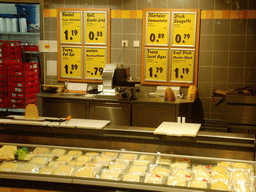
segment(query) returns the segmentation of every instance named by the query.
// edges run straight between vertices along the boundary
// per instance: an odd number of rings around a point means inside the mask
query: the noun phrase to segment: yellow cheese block
[[[37,106],[34,104],[28,104],[25,109],[25,119],[39,119],[39,115]]]

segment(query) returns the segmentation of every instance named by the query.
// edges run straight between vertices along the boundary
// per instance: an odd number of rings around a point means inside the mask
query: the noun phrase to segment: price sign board
[[[107,48],[103,47],[86,47],[85,50],[85,78],[88,79],[102,79],[103,70],[105,65],[107,61]]]
[[[150,81],[154,81],[167,82],[168,64],[168,49],[162,48],[146,48],[145,51],[145,69],[144,76],[145,80]]]
[[[80,11],[61,11],[60,14],[60,43],[65,44],[81,44],[82,42],[82,12]]]
[[[168,46],[169,44],[169,31],[170,13],[168,12],[146,12],[146,34],[145,38],[146,38],[145,44],[148,46]]]
[[[197,16],[197,12],[173,12],[172,15],[172,39],[171,37],[172,46],[179,47],[195,47],[196,37],[196,32]]]
[[[195,50],[193,49],[171,49],[171,76],[170,81],[173,82],[189,83],[193,83],[194,81],[194,72]]]
[[[78,46],[61,46],[60,51],[60,62],[61,78],[82,79],[82,47]]]
[[[85,44],[91,44],[106,45],[107,41],[107,12],[105,11],[85,11]]]

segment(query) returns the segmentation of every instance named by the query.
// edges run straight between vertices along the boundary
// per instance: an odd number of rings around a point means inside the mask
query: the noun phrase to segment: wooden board
[[[154,134],[164,135],[171,136],[177,136],[182,137],[180,136],[196,137],[197,134],[201,126],[201,124],[189,123],[185,123],[167,122],[163,122],[163,123],[158,126],[158,127],[154,132]]]

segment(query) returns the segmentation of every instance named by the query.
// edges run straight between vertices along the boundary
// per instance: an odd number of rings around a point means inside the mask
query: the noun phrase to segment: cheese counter
[[[255,135],[227,133],[209,132],[199,131],[195,137],[182,137],[154,134],[155,128],[112,125],[107,121],[98,120],[98,123],[105,123],[98,126],[89,126],[86,121],[95,121],[90,119],[82,119],[78,120],[74,119],[71,125],[67,126],[70,122],[50,122],[43,121],[35,122],[10,119],[0,119],[0,134],[1,142],[0,146],[17,146],[18,151],[25,149],[26,153],[23,160],[15,158],[8,161],[2,160],[1,168],[0,175],[1,179],[0,186],[5,187],[10,187],[12,183],[16,183],[14,187],[21,188],[26,188],[32,184],[38,189],[57,190],[62,190],[65,185],[67,191],[75,190],[80,191],[114,191],[118,190],[125,191],[212,191],[218,181],[221,185],[230,191],[237,191],[238,186],[234,175],[236,171],[247,173],[241,177],[249,179],[245,185],[249,191],[254,191]],[[230,164],[230,168],[224,176],[226,179],[215,180],[212,173],[215,167],[219,167],[221,161]],[[85,174],[86,164],[92,163],[101,164],[101,168],[91,174],[94,176],[91,178],[84,177],[78,174]],[[130,175],[141,169],[131,168],[137,164],[147,163],[146,167],[141,174],[137,174],[131,179]],[[188,174],[184,179],[178,180],[176,173],[181,172],[176,169],[176,163],[181,163],[182,169],[181,173]],[[204,178],[206,174],[200,174],[196,180],[196,165],[205,170],[209,179]],[[10,172],[10,166],[15,166],[15,172]],[[31,173],[26,172],[27,168],[36,172]],[[97,154],[96,156],[88,158],[89,154]],[[179,180],[182,184],[182,186],[175,185]],[[234,168],[234,165],[243,166],[247,167]],[[122,161],[126,158],[130,158],[129,162]],[[53,170],[51,166],[58,164]],[[110,171],[115,168],[120,171]],[[85,123],[81,127],[81,120]],[[107,154],[112,155],[106,159]],[[160,172],[155,173],[155,169]]]
[[[164,121],[176,122],[178,116],[185,117],[187,122],[192,122],[192,111],[193,101],[184,99],[179,100],[172,102],[166,102],[162,99],[158,99],[146,97],[142,97],[142,96],[135,100],[129,100],[107,99],[97,98],[90,95],[76,94],[62,94],[64,93],[51,94],[41,93],[37,95],[42,105],[42,116],[55,117],[66,117],[70,115],[75,118],[86,119],[86,118],[90,119],[111,120],[112,125],[130,126],[149,127],[157,127]]]

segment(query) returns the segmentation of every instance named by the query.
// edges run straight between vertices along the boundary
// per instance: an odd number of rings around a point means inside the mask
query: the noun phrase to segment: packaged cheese
[[[30,163],[27,163],[23,164],[20,166],[19,167],[17,170],[18,173],[38,173],[40,166],[35,164]]]
[[[78,150],[73,150],[69,151],[67,155],[75,157],[81,155],[82,153],[82,151]]]
[[[187,181],[185,177],[183,176],[169,176],[168,180],[167,181],[167,185],[175,186],[179,186],[184,187],[187,185]]]
[[[48,158],[46,157],[35,157],[31,159],[30,162],[31,163],[40,165],[44,165],[48,163]]]
[[[133,165],[132,167],[131,165],[131,169],[130,167],[129,173],[133,174],[137,174],[142,176],[145,175],[146,169],[147,171],[147,166],[141,166]]]
[[[110,158],[111,160],[115,160],[117,158],[118,154],[119,153],[113,152],[104,152],[103,151],[102,156]]]
[[[234,184],[233,189],[234,192],[251,192],[254,190],[252,190],[254,186],[254,185],[242,182]]]
[[[121,153],[119,157],[119,159],[120,159],[131,161],[135,161],[133,160],[137,159],[138,155],[134,154],[125,153]]]
[[[0,161],[8,161],[16,159],[15,158],[15,154],[12,149],[0,149]]]
[[[110,164],[108,169],[111,170],[117,170],[121,172],[119,173],[124,173],[127,167],[127,164],[123,164],[113,163],[114,164]]]
[[[73,158],[73,156],[67,155],[62,155],[58,157],[57,160],[58,161],[64,161],[65,163],[69,163]]]
[[[169,174],[171,170],[170,169],[163,166],[155,166],[151,168],[151,174],[158,175],[156,176],[161,176],[161,177],[169,175]]]
[[[228,191],[229,189],[228,184],[226,182],[216,181],[217,182],[212,182],[211,185],[211,189],[219,190],[223,190]]]
[[[231,162],[227,162],[223,161],[221,162],[220,163],[219,161],[218,166],[221,167],[228,169],[228,170],[231,169],[232,165],[231,166]]]
[[[160,184],[164,183],[163,182],[163,177],[162,177],[158,175],[147,173],[145,177],[145,181],[143,182],[147,183]]]
[[[175,169],[172,171],[172,175],[178,176],[182,176],[188,179],[191,177],[191,171],[184,169]]]
[[[35,154],[43,154],[50,153],[50,149],[48,148],[40,147],[36,147],[33,152]]]
[[[38,155],[33,153],[29,153],[27,154],[26,155],[23,160],[27,160],[28,161],[32,159],[34,157]]]
[[[51,152],[52,155],[57,156],[63,155],[67,152],[66,151],[65,149],[53,149]]]
[[[51,175],[54,171],[56,168],[52,167],[42,167],[39,171],[38,173],[41,174]]]
[[[101,154],[98,152],[87,152],[86,155],[92,157],[90,158],[95,158]]]
[[[25,118],[28,119],[39,119],[39,115],[37,106],[34,104],[28,104],[25,108]]]
[[[140,182],[140,175],[134,174],[128,174],[124,175],[122,179],[123,181],[136,182]]]
[[[174,169],[187,169],[188,167],[188,163],[184,162],[176,162],[172,164],[171,163],[171,168]]]
[[[224,167],[218,166],[214,166],[213,168],[212,166],[211,173],[213,175],[216,173],[220,173],[227,174],[228,172],[228,170]]]
[[[232,174],[232,178],[233,182],[251,182],[250,175],[248,172],[238,171],[234,171],[236,172],[230,173]]]
[[[98,173],[101,169],[103,165],[101,164],[91,163],[89,163],[84,166],[87,167],[93,168],[96,173]]]
[[[69,162],[68,165],[74,167],[80,167],[84,166],[85,163],[81,161],[79,161],[73,160]]]
[[[155,156],[151,155],[141,155],[139,158],[139,160],[146,160],[150,162],[151,163],[153,163],[155,159]]]
[[[194,188],[201,188],[205,189],[207,186],[206,182],[200,181],[192,181],[189,183],[189,187]]]
[[[194,179],[196,180],[210,182],[211,180],[211,176],[209,172],[205,171],[196,171],[194,174]]]
[[[74,170],[74,168],[70,166],[66,165],[59,165],[61,166],[57,167],[53,173],[53,175],[70,176]]]
[[[102,174],[100,178],[101,179],[116,180],[118,180],[120,175],[120,171],[116,170],[103,170]]]
[[[171,164],[171,158],[158,156],[156,162],[157,164],[162,165],[166,165],[170,166]]]
[[[235,171],[241,170],[239,171],[244,170],[253,170],[253,166],[249,164],[245,163],[235,162],[233,162],[232,166]]]
[[[0,171],[9,172],[15,172],[17,169],[19,165],[17,162],[3,162],[0,166]]]
[[[14,154],[17,150],[17,146],[9,145],[5,145],[1,147],[1,149],[6,150],[11,150]]]
[[[77,161],[85,163],[87,163],[91,161],[91,157],[87,155],[82,155],[77,157]]]
[[[133,163],[133,165],[137,165],[148,166],[150,163],[150,161],[146,160],[135,160]]]
[[[111,160],[109,157],[105,156],[101,156],[95,159],[95,161],[96,164],[102,164],[104,166],[108,166],[110,164]]]
[[[67,163],[64,161],[51,161],[50,163],[49,161],[48,167],[58,167],[60,165],[64,165]]]
[[[96,173],[94,169],[95,168],[89,167],[83,167],[79,169],[78,169],[74,176],[78,177],[93,178],[95,177]]]
[[[229,175],[224,173],[216,172],[212,175],[212,180],[223,181],[229,181]]]

